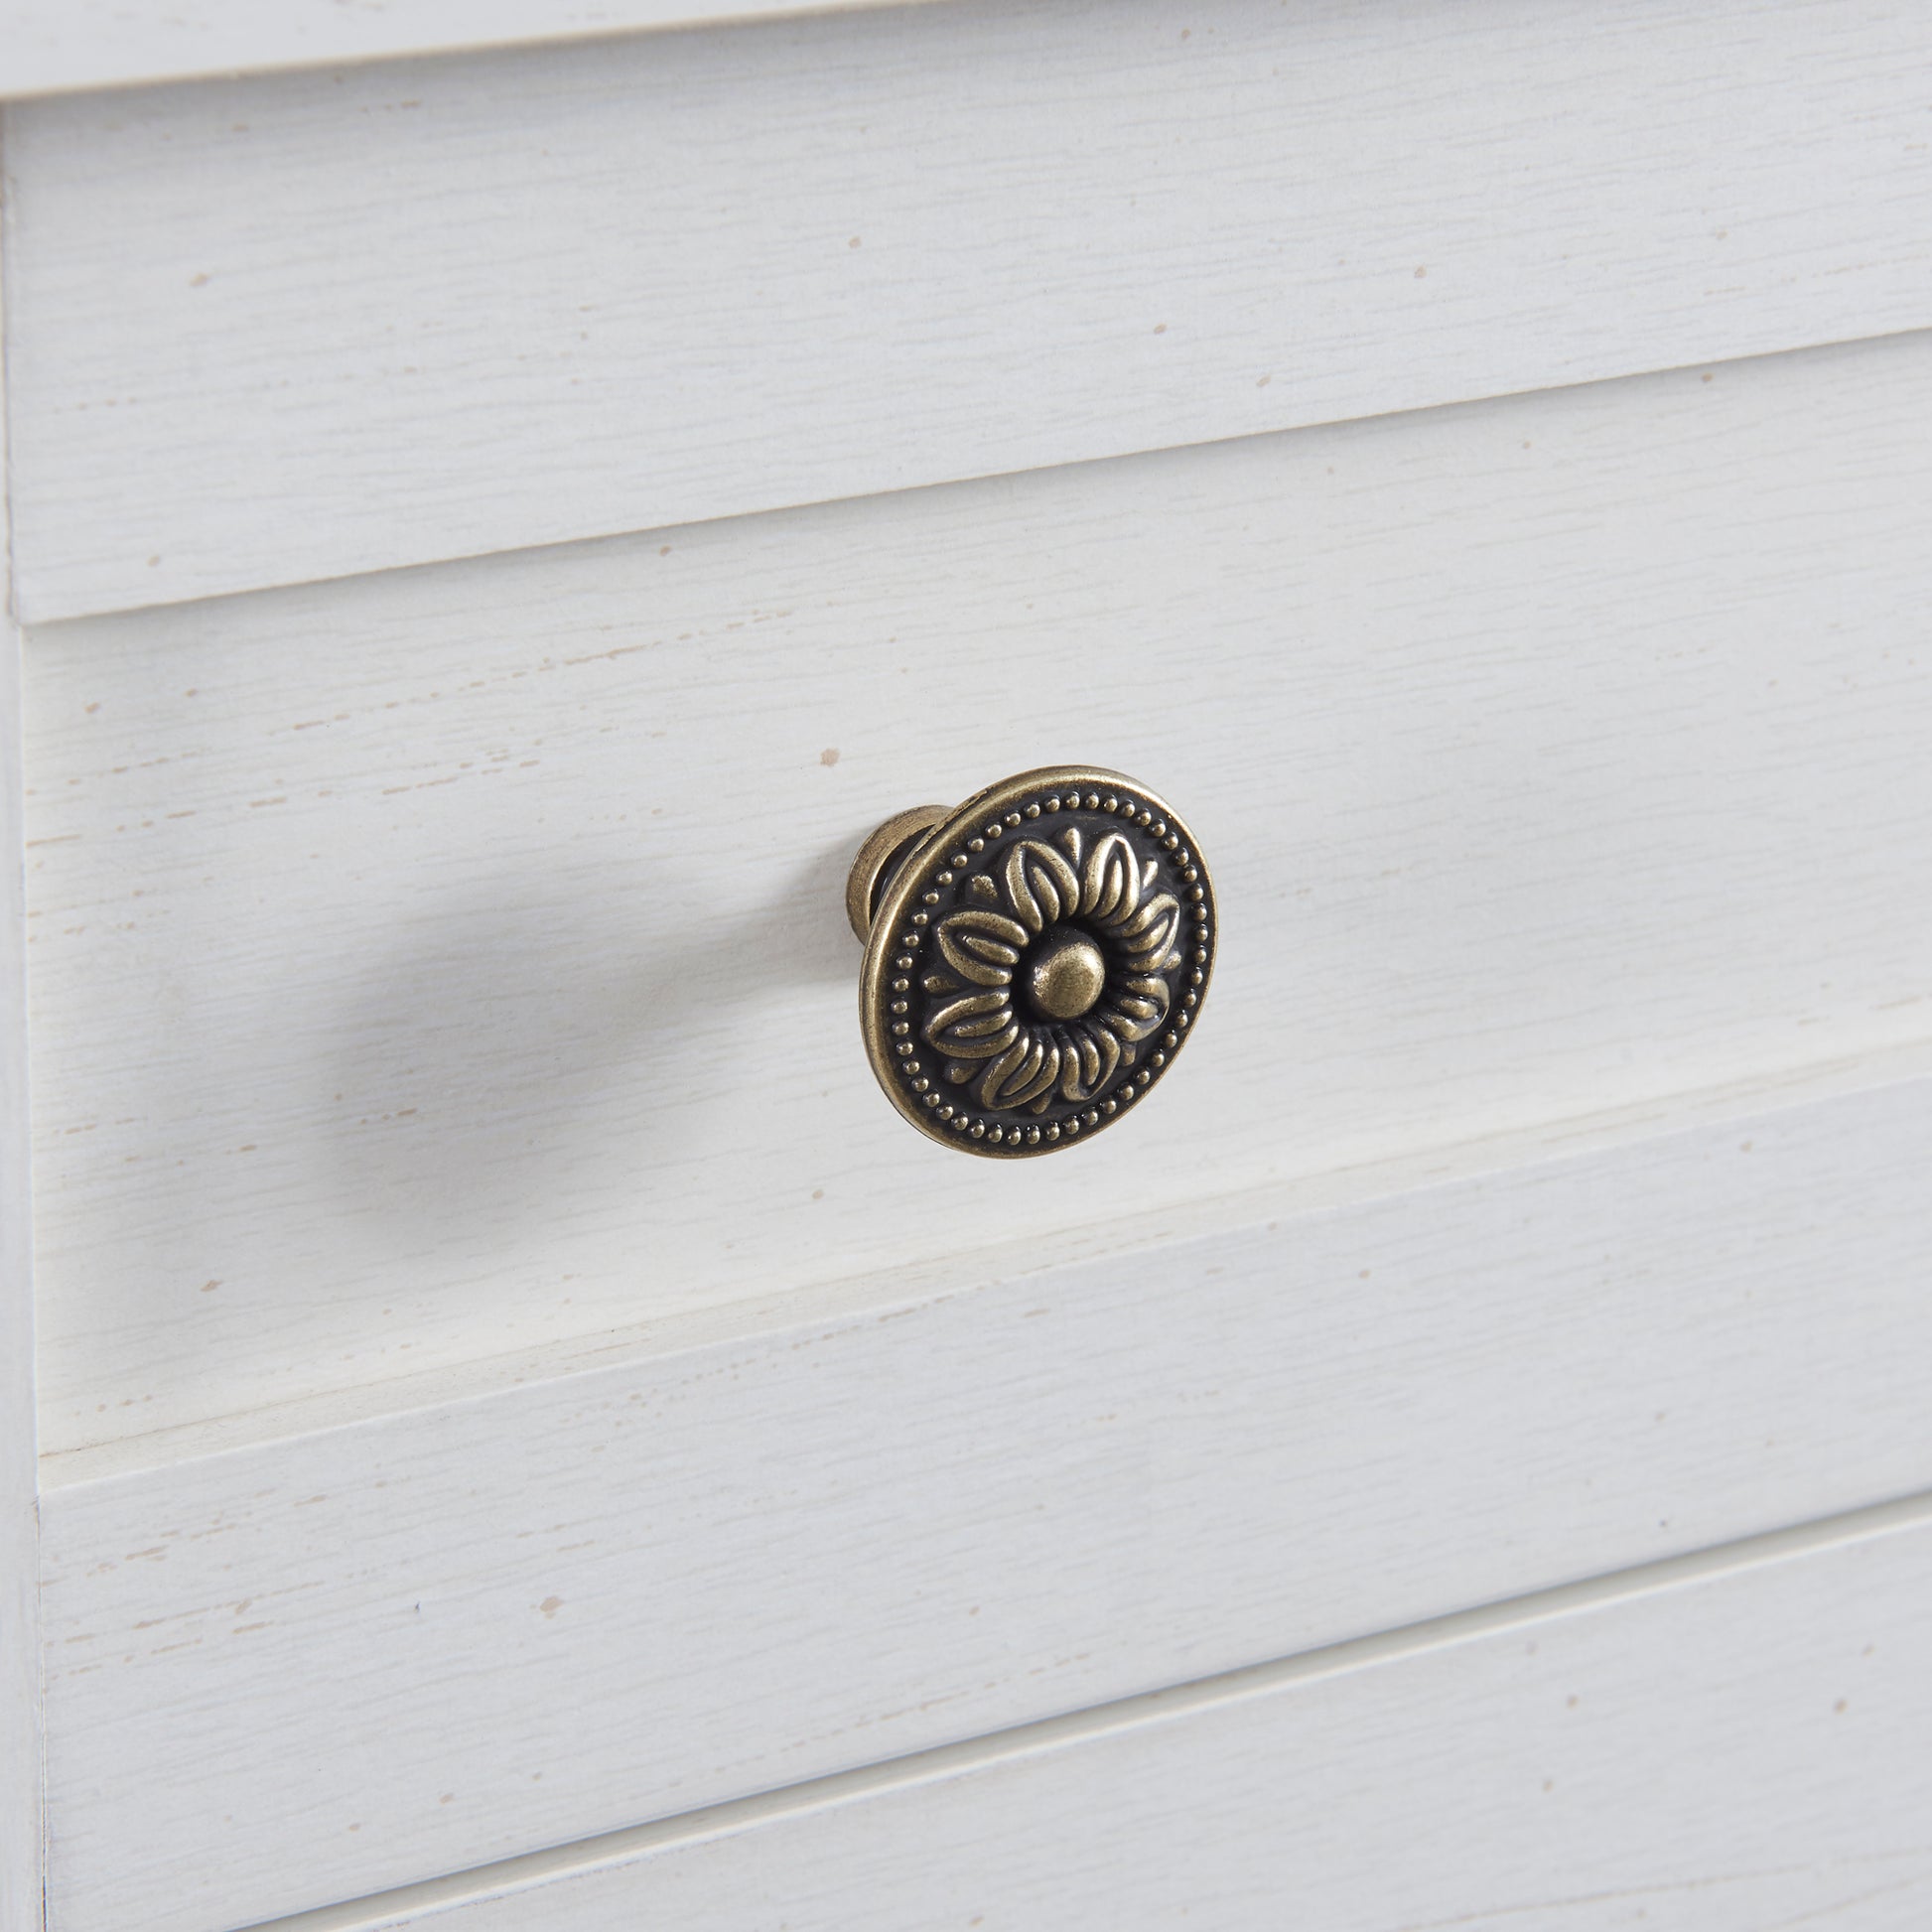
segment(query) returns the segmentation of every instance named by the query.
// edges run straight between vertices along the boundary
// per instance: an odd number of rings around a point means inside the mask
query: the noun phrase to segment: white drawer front
[[[1372,7],[962,0],[957,4],[599,45],[30,103],[10,115],[9,336],[20,598],[38,620],[602,534],[1932,325],[1932,172],[1923,167],[1925,26],[1914,9],[1830,0],[1732,6],[1633,0],[1589,21],[1512,0],[1386,0]]]
[[[1926,654],[1932,336],[973,486],[39,631],[30,639],[30,850],[45,1447],[60,1450],[872,1270],[902,1270],[1087,1224],[1128,1229],[1186,1199],[1920,1038],[1931,1011],[1932,661]],[[862,1059],[840,885],[861,833],[890,809],[1072,754],[1137,773],[1188,812],[1222,882],[1222,961],[1199,1035],[1149,1112],[1098,1150],[998,1169],[927,1145],[891,1114]]]
[[[1332,1931],[1772,1932],[1818,1923],[1855,1932],[1910,1932],[1932,1916],[1932,1753],[1931,1533],[1924,1512],[1868,1539],[1725,1573],[1660,1580],[1627,1593],[1583,1591],[1540,1616],[1494,1611],[1015,1736],[853,1781],[569,1851],[455,1886],[303,1921],[301,1932],[434,1925],[441,1932],[630,1932],[639,1925],[719,1932],[945,1932],[961,1927],[1157,1932],[1195,1922],[1226,1932]]]
[[[50,1813],[60,1932],[201,1932],[623,1827],[1195,1676],[1932,1485],[1923,1381],[1932,1335],[1921,1259],[1932,1245],[1932,1082],[1922,1078],[1769,1112],[1722,1111],[1705,1128],[1618,1144],[1641,1120],[1566,1129],[1486,1151],[1497,1172],[1428,1187],[1426,1163],[1243,1204],[1166,1244],[1037,1266],[1011,1254],[985,1259],[971,1293],[860,1292],[663,1340],[615,1338],[492,1393],[399,1389],[396,1413],[330,1427],[327,1411],[265,1419],[221,1452],[55,1487],[46,1497]]]
[[[1924,21],[1868,0],[1636,1],[1587,24],[1528,3],[949,0],[950,4],[39,100],[7,108],[8,483],[25,634],[0,679],[0,1914],[63,1932],[370,1931],[432,1919],[456,1932],[1268,1928],[1917,1928],[1932,1892],[1928,1816],[1932,1018],[1932,203]],[[1104,1146],[1011,1167],[963,1160],[905,1130],[866,1069],[840,887],[858,839],[888,811],[1064,759],[1128,769],[1183,810],[1217,875],[1221,950],[1197,1044]],[[86,41],[99,1],[1,0],[0,91],[212,57],[267,61],[532,33],[527,0],[149,13]],[[664,6],[551,9],[564,41]]]

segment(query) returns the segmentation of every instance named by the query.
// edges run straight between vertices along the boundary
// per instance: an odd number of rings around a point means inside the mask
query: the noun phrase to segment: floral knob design
[[[1012,1157],[1043,1152],[1097,1132],[1145,1094],[1184,1043],[1206,989],[1215,937],[1211,886],[1188,834],[1169,805],[1121,774],[1086,767],[1054,767],[1009,779],[951,811],[927,806],[887,821],[862,850],[847,896],[853,923],[868,939],[861,1015],[874,1071],[899,1110],[931,1136],[975,1153]]]

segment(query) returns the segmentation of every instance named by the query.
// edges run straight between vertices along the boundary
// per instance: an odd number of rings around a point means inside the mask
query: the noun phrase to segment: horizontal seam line
[[[730,1800],[239,1928],[239,1932],[370,1932],[406,1914],[429,1915],[622,1864],[647,1855],[1170,1722],[1251,1698],[1448,1648],[1557,1617],[1589,1611],[1885,1535],[1932,1525],[1932,1489],[1349,1639]]]
[[[35,609],[17,620],[29,631],[231,599],[313,589],[453,566],[636,540],[723,523],[871,503],[946,488],[998,483],[1105,464],[1118,464],[1280,437],[1533,399],[1538,397],[1785,358],[1823,354],[1932,335],[1932,327],[1923,322],[1871,332],[1827,336],[1773,346],[1653,364],[1594,375],[1565,377],[1524,388],[1502,385],[1432,401],[1349,409],[1260,428],[982,471],[763,504],[755,503],[681,519],[660,519],[474,550],[460,550],[283,578],[272,578],[129,603],[119,598]],[[53,565],[52,573],[109,574],[120,565],[119,557]],[[889,5],[892,0],[827,0],[841,10]],[[18,575],[14,581],[16,604],[24,603]]]
[[[253,1454],[350,1430],[375,1430],[458,1406],[503,1402],[611,1373],[635,1374],[718,1346],[743,1346],[892,1309],[909,1311],[1024,1278],[1040,1280],[1105,1263],[1273,1231],[1273,1224],[1389,1202],[1423,1192],[1511,1179],[1735,1124],[1932,1084],[1932,1035],[1764,1069],[1745,1077],[1649,1094],[1608,1109],[1573,1113],[1368,1158],[1223,1193],[1210,1191],[1160,1210],[1154,1231],[1127,1244],[1081,1245],[1096,1224],[1077,1223],[1051,1231],[1045,1256],[1021,1263],[1006,1243],[970,1253],[968,1270],[908,1292],[894,1269],[781,1287],[661,1319],[603,1331],[618,1360],[599,1360],[587,1351],[552,1366],[524,1368],[531,1351],[509,1351],[40,1453],[37,1470],[42,1497],[145,1478],[222,1457]],[[801,1300],[879,1288],[834,1310],[794,1310]],[[536,1348],[583,1349],[591,1338],[563,1336]],[[640,1337],[675,1325],[687,1332],[650,1347]],[[337,1408],[364,1394],[379,1400],[368,1410]],[[226,1431],[259,1427],[233,1439]]]

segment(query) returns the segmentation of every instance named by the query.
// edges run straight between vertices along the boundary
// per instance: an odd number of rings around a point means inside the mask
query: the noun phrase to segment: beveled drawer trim
[[[967,1],[768,25],[27,103],[9,114],[8,372],[20,608],[34,621],[583,538],[1932,326],[1932,171],[1922,166],[1924,16],[1840,0],[1774,0],[1747,9],[1633,0],[1578,28],[1567,9],[1497,0],[1324,8],[1224,0],[1189,9]]]
[[[914,0],[579,0],[560,6],[556,0],[385,0],[378,6],[347,7],[335,0],[199,0],[191,10],[128,5],[122,0],[0,0],[0,98],[308,67],[330,67],[474,49],[494,49],[849,9],[867,4],[912,4]]]

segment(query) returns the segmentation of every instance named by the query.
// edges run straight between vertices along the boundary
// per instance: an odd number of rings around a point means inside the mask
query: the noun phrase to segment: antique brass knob
[[[898,1110],[932,1138],[975,1154],[1007,1158],[1036,1155],[1092,1136],[1138,1104],[1185,1044],[1208,987],[1216,930],[1211,882],[1191,835],[1172,808],[1146,787],[1116,772],[1085,766],[1050,766],[1010,777],[954,807],[917,806],[886,820],[864,843],[847,881],[847,916],[866,949],[861,985],[862,1031],[875,1076]]]

